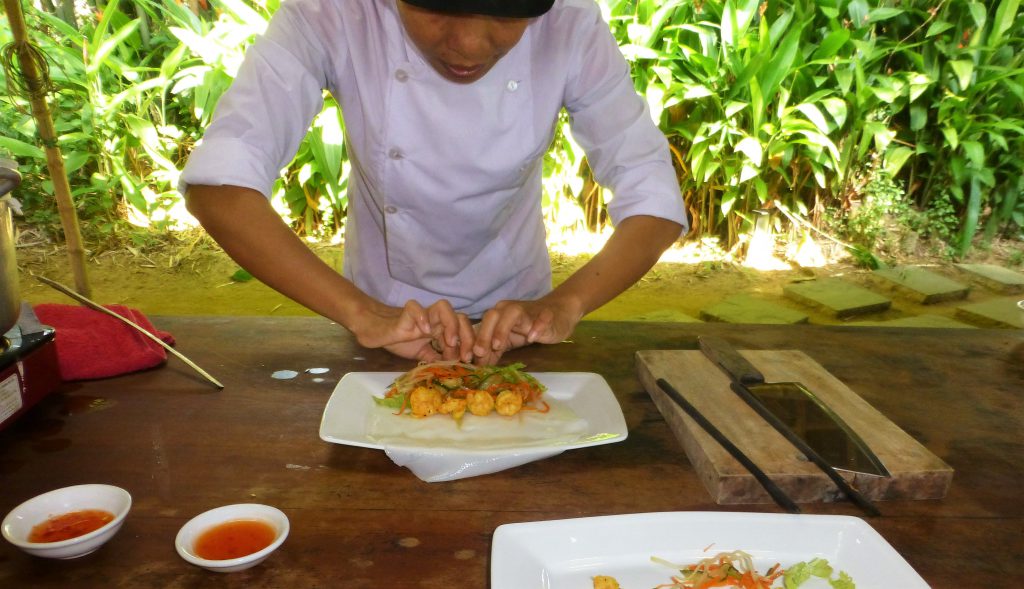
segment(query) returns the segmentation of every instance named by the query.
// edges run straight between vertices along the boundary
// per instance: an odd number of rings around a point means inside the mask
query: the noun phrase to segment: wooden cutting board
[[[663,377],[772,479],[784,491],[796,502],[832,501],[842,498],[834,483],[731,390],[729,378],[700,351],[678,350],[645,350],[636,353],[639,378],[673,431],[708,491],[718,504],[769,503],[773,501],[750,473],[674,403],[655,383]],[[768,382],[794,381],[803,383],[856,431],[890,471],[891,478],[844,472],[840,474],[871,500],[936,499],[946,496],[953,474],[952,468],[887,418],[803,352],[796,350],[747,350],[740,353],[763,373]]]

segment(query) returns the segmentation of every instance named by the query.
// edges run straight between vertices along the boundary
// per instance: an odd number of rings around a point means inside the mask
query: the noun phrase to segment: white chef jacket
[[[322,109],[322,90],[330,91],[341,105],[350,164],[343,273],[366,293],[395,307],[413,299],[426,306],[444,297],[458,310],[475,318],[502,299],[533,300],[552,290],[551,273],[541,209],[543,158],[552,141],[558,113],[564,107],[570,115],[573,136],[584,149],[597,180],[615,194],[607,208],[614,224],[632,215],[660,216],[686,226],[684,207],[665,138],[652,121],[646,103],[636,94],[627,66],[594,0],[557,0],[550,11],[529,24],[520,42],[481,79],[469,85],[447,81],[426,62],[404,32],[394,0],[285,0],[265,31],[249,50],[232,86],[220,101],[213,120],[182,172],[181,191],[191,184],[244,186],[268,195],[281,170],[292,159],[314,116]]]

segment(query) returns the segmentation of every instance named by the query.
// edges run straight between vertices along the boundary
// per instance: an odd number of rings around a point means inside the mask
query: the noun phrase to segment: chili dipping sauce
[[[34,543],[48,543],[57,542],[74,538],[87,534],[102,527],[114,519],[114,514],[103,510],[90,509],[71,512],[53,517],[33,527],[27,541]]]
[[[270,524],[261,520],[242,519],[228,521],[210,528],[201,533],[195,542],[194,549],[195,554],[201,558],[209,560],[225,560],[239,558],[257,552],[270,545],[276,537],[276,529]]]

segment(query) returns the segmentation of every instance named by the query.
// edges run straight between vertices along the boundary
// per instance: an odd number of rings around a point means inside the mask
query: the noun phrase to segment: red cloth
[[[165,349],[130,326],[114,317],[85,306],[54,304],[40,304],[33,307],[40,322],[55,329],[55,343],[61,377],[66,381],[106,378],[155,367],[166,361],[167,354]],[[174,340],[171,334],[156,329],[140,311],[120,305],[105,305],[106,308],[128,319],[152,333],[168,344],[173,345]]]

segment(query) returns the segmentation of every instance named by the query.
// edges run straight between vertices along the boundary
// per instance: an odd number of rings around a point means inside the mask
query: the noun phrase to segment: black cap
[[[407,3],[418,7],[439,12],[488,15],[492,16],[518,18],[528,18],[535,17],[545,14],[552,6],[555,0],[402,0]]]

